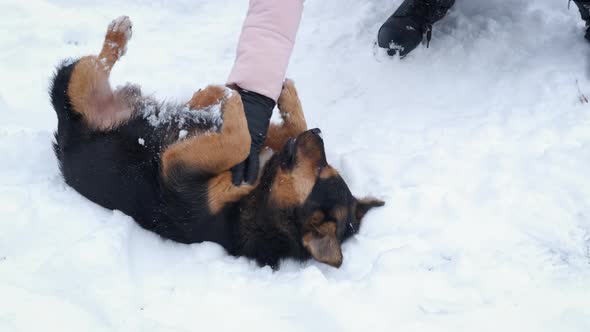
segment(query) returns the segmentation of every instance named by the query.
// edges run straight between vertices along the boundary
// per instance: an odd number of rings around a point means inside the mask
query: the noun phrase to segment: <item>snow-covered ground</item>
[[[421,47],[403,61],[386,57],[372,47],[380,24],[401,0],[307,0],[303,22],[289,73],[298,85],[309,124],[323,129],[330,161],[338,168],[358,196],[369,194],[385,199],[388,205],[369,214],[358,236],[344,247],[344,264],[339,270],[313,262],[302,265],[288,260],[277,273],[252,262],[227,256],[219,246],[209,243],[186,246],[165,241],[139,228],[129,217],[94,205],[64,185],[50,146],[56,119],[46,92],[53,67],[63,58],[98,52],[108,21],[124,13],[134,21],[134,36],[127,55],[113,70],[114,86],[132,80],[162,99],[182,100],[207,83],[223,82],[230,69],[241,24],[247,5],[247,0],[128,0],[0,0],[0,331],[272,331],[590,331],[590,105],[580,102],[581,94],[590,94],[590,44],[583,39],[583,24],[574,5],[569,11],[566,0],[458,0],[453,12],[436,26],[430,48]]]

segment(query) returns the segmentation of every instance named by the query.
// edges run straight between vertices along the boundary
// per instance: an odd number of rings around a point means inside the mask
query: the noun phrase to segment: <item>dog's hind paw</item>
[[[127,41],[131,39],[132,35],[132,23],[129,17],[127,16],[121,16],[111,21],[108,28],[108,32],[119,33],[123,33]]]
[[[132,22],[128,16],[121,16],[111,21],[108,27],[107,32],[105,39],[105,46],[115,50],[118,57],[125,55],[127,48],[127,42],[131,39],[132,35]]]

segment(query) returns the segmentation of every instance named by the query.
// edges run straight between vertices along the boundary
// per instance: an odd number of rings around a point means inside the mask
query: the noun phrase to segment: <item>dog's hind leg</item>
[[[116,61],[125,54],[127,45],[132,33],[132,24],[128,17],[122,16],[112,21],[108,27],[102,49],[98,56],[86,56],[80,59],[74,67],[67,91],[74,111],[82,115],[87,124],[94,129],[104,130],[112,128],[128,119],[132,113],[131,107],[123,95],[112,90],[109,81],[110,72]]]
[[[102,49],[98,56],[98,61],[104,66],[105,70],[109,72],[117,61],[127,52],[127,44],[132,35],[132,23],[128,16],[122,16],[110,22],[108,27]]]
[[[292,80],[288,79],[284,82],[283,88],[277,103],[283,123],[281,124],[271,124],[268,131],[267,138],[264,145],[276,151],[280,150],[289,139],[289,138],[298,136],[301,133],[307,130],[307,126],[298,94],[294,84]]]
[[[184,181],[186,173],[199,174],[208,179],[208,192],[209,206],[212,213],[217,213],[227,202],[236,201],[251,191],[254,187],[250,185],[235,186],[232,184],[230,168],[243,160],[248,156],[251,142],[243,107],[240,96],[237,92],[232,92],[228,97],[226,88],[221,86],[209,86],[194,95],[188,105],[193,109],[202,109],[217,103],[221,103],[223,123],[219,132],[207,133],[185,139],[168,147],[162,155],[162,171],[164,179],[169,186],[180,188],[185,185]]]
[[[203,174],[214,175],[218,174],[229,169],[243,160],[248,156],[251,141],[241,99],[238,93],[232,92],[226,99],[220,100],[221,96],[225,95],[225,88],[221,86],[208,86],[197,94],[193,101],[199,103],[203,109],[208,106],[205,99],[212,103],[221,102],[222,125],[220,131],[206,133],[185,139],[168,147],[164,152],[162,158],[162,164],[164,175],[169,175],[170,171],[176,166],[189,169]],[[205,101],[198,101],[199,97]]]

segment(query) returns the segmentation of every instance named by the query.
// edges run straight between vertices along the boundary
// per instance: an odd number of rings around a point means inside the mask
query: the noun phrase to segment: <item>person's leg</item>
[[[579,11],[580,11],[581,17],[586,23],[587,28],[585,36],[585,38],[589,40],[590,42],[590,0],[574,0],[574,1],[578,7]]]
[[[378,45],[383,48],[387,49],[389,55],[393,55],[398,54],[403,57],[416,48],[422,41],[425,34],[428,42],[430,41],[432,25],[444,17],[448,11],[454,4],[456,0],[405,0],[395,12],[387,20],[381,27],[378,33]]]

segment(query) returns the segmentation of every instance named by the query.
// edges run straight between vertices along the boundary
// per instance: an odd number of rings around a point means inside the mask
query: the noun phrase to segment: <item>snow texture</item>
[[[582,100],[590,93],[589,66],[590,44],[583,39],[584,26],[574,5],[569,11],[566,0],[459,0],[451,13],[434,27],[430,48],[421,46],[403,60],[393,59],[374,47],[377,29],[402,0],[306,0],[303,21],[288,74],[296,80],[309,125],[323,129],[329,161],[339,169],[355,194],[382,197],[388,204],[368,214],[359,235],[344,246],[344,264],[339,270],[313,262],[302,264],[287,260],[278,272],[229,256],[216,244],[180,245],[140,229],[129,217],[94,205],[63,183],[50,145],[57,122],[47,95],[50,74],[61,59],[99,52],[106,27],[113,18],[128,14],[133,22],[134,35],[125,57],[112,69],[113,86],[135,81],[158,99],[186,101],[199,87],[223,82],[231,67],[247,1],[223,0],[180,0],[176,1],[2,0],[0,4],[0,159],[0,331],[326,331],[590,331],[590,106]]]

